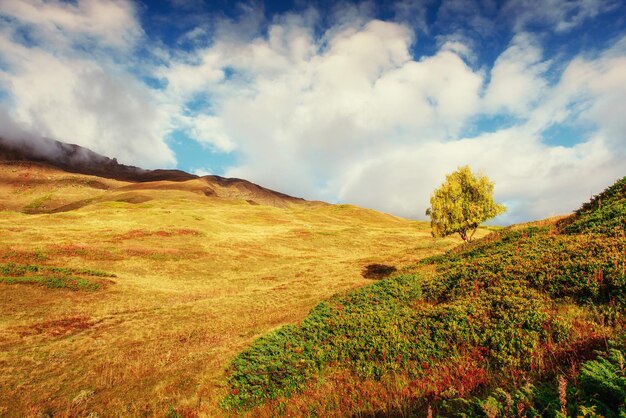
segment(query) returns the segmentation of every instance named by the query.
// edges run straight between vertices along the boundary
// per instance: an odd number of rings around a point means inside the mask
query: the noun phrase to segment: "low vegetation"
[[[626,217],[626,177],[584,206],[569,219],[541,227],[498,231],[479,241],[422,261],[414,270],[331,299],[316,306],[300,324],[283,327],[263,337],[233,360],[229,380],[230,392],[221,403],[226,410],[258,416],[286,415],[343,416],[362,414],[468,416],[625,416],[626,400],[624,358],[626,347],[626,241],[624,237]]]
[[[76,269],[57,267],[36,265],[8,263],[4,264],[0,263],[0,283],[13,284],[26,284],[41,285],[50,288],[93,291],[100,289],[104,282],[94,280],[95,277],[116,277],[113,274],[95,270],[81,269]]]
[[[404,220],[348,205],[279,208],[249,204],[244,200],[211,198],[184,188],[119,192],[126,183],[60,172],[31,165],[0,165],[0,269],[0,417],[73,416],[173,416],[277,415],[360,416],[371,414],[434,416],[586,415],[615,413],[623,405],[624,299],[623,191],[618,188],[573,218],[507,230],[490,228],[493,234],[480,227],[474,243],[463,245],[460,237],[432,238],[427,223]],[[45,196],[50,196],[40,208],[27,214],[23,207]],[[78,287],[74,278],[101,285],[97,290]],[[46,278],[61,279],[60,289],[41,282]],[[597,219],[598,211],[611,211]]]
[[[259,337],[280,326],[301,321],[314,306],[333,295],[368,284],[394,268],[401,270],[425,257],[437,254],[461,244],[459,237],[432,239],[428,223],[402,219],[349,205],[310,205],[281,208],[251,204],[243,200],[208,197],[185,184],[168,184],[179,189],[158,189],[124,190],[128,183],[69,173],[30,164],[0,165],[0,264],[5,271],[0,290],[0,417],[15,418],[44,416],[67,417],[98,416],[102,417],[225,416],[218,402],[229,392],[224,371],[234,356]],[[71,276],[101,285],[97,291],[69,290]],[[34,213],[23,213],[24,206],[48,194],[52,196]],[[49,288],[40,281],[51,277],[62,278],[61,288]],[[361,273],[370,265],[388,266],[384,270],[374,269],[376,277],[364,278]],[[94,275],[98,271],[116,274],[116,278]],[[17,277],[26,277],[29,283],[15,283]],[[488,232],[481,228],[475,235],[483,236]]]
[[[591,199],[590,202],[583,204],[581,208],[576,211],[575,216],[561,221],[560,226],[568,233],[597,233],[611,236],[624,238],[626,229],[626,206],[625,199],[626,177],[620,180],[600,194]]]

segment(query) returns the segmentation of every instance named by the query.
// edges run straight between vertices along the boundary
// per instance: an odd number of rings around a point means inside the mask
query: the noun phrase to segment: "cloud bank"
[[[135,5],[127,1],[80,0],[75,4],[58,1],[28,0],[0,0],[0,13],[2,17],[0,29],[0,91],[5,93],[7,106],[12,110],[11,117],[34,136],[47,137],[88,147],[99,153],[118,158],[123,162],[153,167],[175,164],[174,155],[163,140],[169,128],[169,117],[159,102],[158,95],[138,79],[132,67],[132,56],[142,38],[143,33],[135,12]],[[0,126],[0,135],[7,134]]]
[[[175,164],[175,159],[167,138],[177,132],[204,145],[207,153],[236,155],[235,162],[222,175],[242,177],[280,191],[307,198],[352,203],[403,216],[423,219],[431,191],[457,166],[468,164],[496,181],[495,198],[510,208],[498,221],[504,223],[534,219],[572,211],[593,192],[597,193],[626,172],[626,123],[619,110],[626,101],[626,35],[623,31],[600,47],[553,55],[546,33],[569,33],[618,5],[599,1],[550,1],[550,7],[528,7],[526,2],[511,1],[500,7],[467,0],[450,0],[439,6],[436,22],[426,21],[428,2],[396,2],[393,19],[381,20],[376,3],[344,3],[325,11],[313,7],[267,17],[259,7],[243,6],[236,17],[215,16],[183,32],[172,45],[155,42],[142,28],[137,6],[130,2],[78,1],[74,6],[54,1],[22,0],[0,3],[5,25],[0,34],[0,85],[15,119],[38,134],[84,145],[128,163],[154,167]],[[489,60],[481,49],[505,26],[513,28],[495,55]],[[531,29],[531,22],[541,22],[543,30]]]

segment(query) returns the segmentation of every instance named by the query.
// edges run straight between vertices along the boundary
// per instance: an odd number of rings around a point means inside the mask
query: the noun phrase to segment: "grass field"
[[[431,239],[429,225],[347,205],[292,205],[287,209],[250,204],[245,201],[210,198],[179,186],[177,190],[117,190],[128,183],[61,172],[31,164],[11,165],[0,165],[0,311],[0,416],[111,416],[163,416],[174,409],[183,416],[222,416],[219,401],[228,391],[224,372],[232,359],[258,337],[282,325],[301,321],[313,306],[334,295],[372,282],[360,274],[369,264],[385,264],[401,269],[427,256],[440,253],[460,243],[458,239]]]

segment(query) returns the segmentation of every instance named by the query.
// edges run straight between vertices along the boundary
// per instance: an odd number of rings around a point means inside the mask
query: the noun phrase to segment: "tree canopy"
[[[502,205],[494,202],[493,197],[494,184],[483,174],[474,175],[468,166],[462,166],[452,173],[447,175],[444,183],[431,194],[430,202],[431,206],[425,211],[431,218],[432,235],[436,237],[442,237],[458,233],[464,241],[469,242],[479,225],[483,222],[505,212],[506,208]]]

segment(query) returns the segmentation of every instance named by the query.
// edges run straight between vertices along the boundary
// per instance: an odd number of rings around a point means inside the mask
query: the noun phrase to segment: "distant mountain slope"
[[[211,175],[184,181],[155,181],[135,183],[123,187],[119,190],[175,190],[192,192],[204,195],[208,197],[212,197],[244,200],[251,204],[259,204],[284,208],[292,204],[324,204],[321,202],[309,202],[301,198],[297,198],[265,188],[245,180],[234,178],[227,178]]]
[[[119,164],[116,159],[112,159],[75,144],[69,144],[50,139],[41,138],[36,141],[10,140],[0,137],[0,160],[9,161],[13,160],[22,161],[31,161],[49,164],[69,172],[91,175],[125,181],[139,182],[165,180],[172,181],[183,181],[199,177],[179,170],[146,170],[138,167]]]
[[[63,185],[67,186],[73,182],[85,189],[94,188],[97,193],[93,196],[84,190],[79,201],[71,200],[70,195],[76,195],[76,190],[72,190],[69,195],[59,196],[56,202],[47,197],[48,205],[40,205],[33,213],[80,207],[93,202],[95,198],[103,198],[101,191],[105,189],[112,193],[119,191],[176,190],[183,192],[191,192],[209,197],[244,200],[251,204],[258,204],[284,208],[294,204],[324,204],[320,202],[311,202],[268,189],[242,179],[228,178],[213,175],[201,177],[178,170],[146,170],[138,167],[119,164],[116,159],[112,159],[80,146],[47,139],[32,141],[19,141],[0,138],[0,165],[5,167],[3,177],[5,183],[35,186],[34,180],[43,193],[50,188],[58,189]],[[21,203],[12,197],[13,202],[0,202],[0,207],[15,209]],[[74,173],[78,175],[72,180],[62,173]],[[102,179],[115,180],[122,183],[103,182]],[[99,178],[88,178],[84,176],[95,176]],[[145,196],[138,200],[146,200]],[[7,172],[9,165],[11,170]]]

